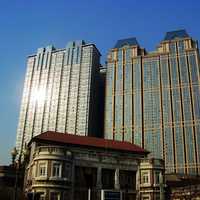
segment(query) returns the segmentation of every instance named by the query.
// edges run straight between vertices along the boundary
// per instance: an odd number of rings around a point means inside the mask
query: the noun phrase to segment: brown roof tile
[[[51,131],[47,131],[33,138],[33,140],[42,140],[59,143],[78,145],[83,146],[100,148],[116,150],[121,151],[125,151],[143,154],[147,154],[149,152],[136,145],[129,142],[124,142],[111,140],[100,138],[85,136],[81,136],[65,133],[60,133]]]

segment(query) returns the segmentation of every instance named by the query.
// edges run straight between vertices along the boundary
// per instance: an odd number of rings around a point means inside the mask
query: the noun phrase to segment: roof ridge
[[[34,137],[31,141],[36,139],[49,141],[62,143],[69,144],[80,145],[85,146],[96,147],[100,148],[118,150],[127,151],[139,153],[148,153],[148,151],[137,145],[126,141],[119,141],[108,139],[94,137],[88,136],[83,136],[75,135],[67,133],[62,133],[51,131],[46,131],[48,132],[41,133],[41,134]]]

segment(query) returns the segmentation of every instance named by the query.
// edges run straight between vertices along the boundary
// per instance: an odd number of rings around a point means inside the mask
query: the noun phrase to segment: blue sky
[[[17,123],[18,119],[20,102],[21,98],[26,67],[26,56],[35,52],[37,48],[51,44],[58,48],[64,48],[67,42],[71,40],[81,39],[95,43],[102,54],[102,63],[103,65],[106,55],[109,48],[113,47],[117,39],[120,39],[133,36],[138,38],[139,44],[149,50],[154,50],[155,48],[163,38],[166,31],[185,28],[193,38],[200,40],[200,1],[173,0],[163,1],[154,0],[150,1],[122,0],[56,0],[0,0],[0,96],[0,164],[7,164],[11,160],[9,152],[15,144]]]

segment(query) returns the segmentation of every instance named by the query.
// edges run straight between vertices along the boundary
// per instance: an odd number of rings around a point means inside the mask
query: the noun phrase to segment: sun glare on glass
[[[31,97],[32,101],[37,101],[39,104],[44,102],[45,98],[45,89],[41,88],[37,90],[35,90],[33,91]]]

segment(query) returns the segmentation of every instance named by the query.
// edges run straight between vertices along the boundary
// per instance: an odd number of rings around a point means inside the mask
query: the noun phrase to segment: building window
[[[155,200],[160,200],[161,199],[160,195],[156,195],[156,196]]]
[[[159,184],[160,182],[160,172],[155,172],[155,184]]]
[[[67,179],[71,179],[71,172],[72,174],[71,169],[72,171],[71,164],[70,163],[66,163],[65,168],[65,176]]]
[[[149,173],[147,172],[142,172],[142,184],[150,183],[149,182]]]
[[[53,162],[52,169],[52,176],[55,177],[61,177],[61,170],[62,166],[61,163],[57,162]]]
[[[41,200],[45,200],[45,193],[43,192],[37,192],[36,194],[38,195],[38,199]]]
[[[47,164],[45,163],[39,163],[39,171],[38,169],[39,174],[37,175],[42,176],[46,176],[47,174]]]
[[[60,200],[60,193],[58,192],[51,192],[50,195],[50,200]]]
[[[143,200],[149,200],[149,197],[146,196],[141,199]]]

